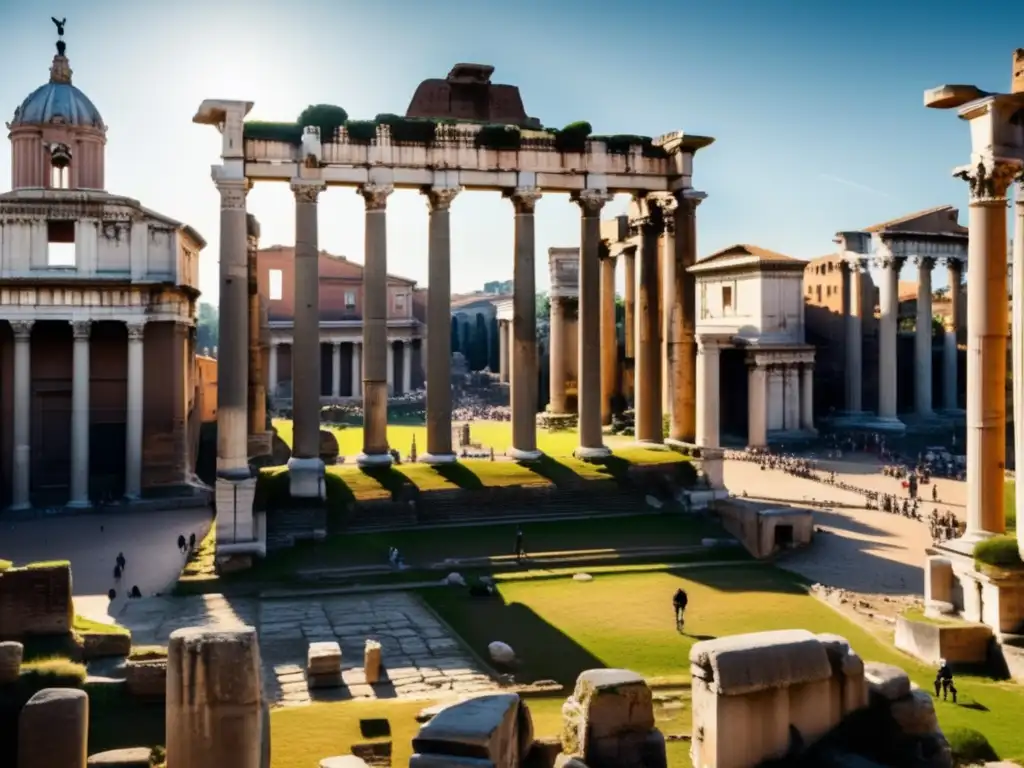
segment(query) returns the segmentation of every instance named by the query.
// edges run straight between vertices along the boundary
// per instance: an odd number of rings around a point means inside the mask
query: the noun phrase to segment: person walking
[[[947,695],[952,694],[953,704],[957,703],[957,690],[954,683],[952,671],[946,660],[942,658],[940,665],[934,684],[936,697],[938,697],[941,689],[943,701],[947,701]]]
[[[685,610],[688,604],[688,597],[686,592],[680,587],[673,597],[673,608],[677,632],[683,631],[685,617],[684,616]]]
[[[525,556],[525,551],[523,538],[523,533],[521,527],[517,527],[516,533],[514,554],[515,553],[517,563],[521,563]]]

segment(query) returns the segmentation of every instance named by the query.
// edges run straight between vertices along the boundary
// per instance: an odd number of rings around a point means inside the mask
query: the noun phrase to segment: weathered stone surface
[[[18,768],[84,768],[87,764],[87,745],[89,721],[89,702],[87,694],[82,690],[49,688],[38,691],[27,703],[19,715]]]
[[[867,662],[864,673],[869,689],[869,693],[873,696],[879,696],[888,701],[896,701],[910,695],[911,689],[909,677],[902,669],[893,665],[877,662]]]
[[[88,766],[96,768],[150,768],[150,761],[151,749],[147,747],[135,747],[106,751],[88,757]]]
[[[307,678],[307,686],[309,690],[320,690],[343,687],[345,682],[341,672],[334,673],[315,674],[309,674]]]
[[[522,763],[523,768],[553,768],[561,752],[561,740],[557,737],[537,738],[529,745]]]
[[[83,639],[82,652],[82,658],[87,661],[92,659],[126,657],[131,653],[132,642],[130,634],[110,633],[86,634]]]
[[[71,631],[73,619],[71,570],[69,563],[57,563],[50,566],[19,568],[12,568],[0,573],[0,639],[18,639],[31,635],[65,634]]]
[[[434,717],[422,726],[413,741],[414,756],[409,766],[441,765],[436,756],[459,756],[485,762],[472,764],[491,764],[498,768],[517,768],[520,763],[523,746],[520,737],[524,730],[529,730],[529,741],[532,741],[532,723],[528,712],[517,694],[506,693],[480,696],[456,703],[435,713]],[[433,762],[426,756],[435,756]]]
[[[913,689],[908,696],[893,702],[890,707],[890,712],[904,734],[912,736],[930,735],[941,731],[936,713],[932,696],[920,689]]]
[[[368,684],[375,684],[380,680],[382,664],[382,645],[376,640],[368,639],[365,644],[364,649],[364,670],[365,682]]]
[[[511,646],[503,642],[495,641],[488,644],[488,653],[492,661],[499,665],[508,666],[513,664],[516,659],[515,653]]]
[[[307,656],[307,672],[311,675],[340,675],[342,662],[342,652],[338,642],[330,641],[326,642],[313,642],[309,644]]]
[[[167,659],[155,659],[142,661],[130,660],[125,663],[125,677],[127,690],[133,696],[144,699],[161,700],[166,696],[167,680]]]
[[[0,685],[12,683],[17,681],[20,673],[20,666],[22,662],[24,649],[21,643],[13,641],[0,642]]]
[[[742,695],[785,685],[794,685],[827,679],[832,673],[832,668],[824,645],[811,633],[805,630],[783,630],[730,636],[695,643],[690,652],[691,672],[693,677],[702,681],[718,695]]]

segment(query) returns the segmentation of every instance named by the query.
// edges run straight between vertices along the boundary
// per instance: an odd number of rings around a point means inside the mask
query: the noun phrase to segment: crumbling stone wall
[[[0,574],[0,640],[15,639],[33,635],[57,635],[69,633],[72,629],[73,617],[72,586],[70,564],[66,562],[55,562],[51,564],[8,569]]]

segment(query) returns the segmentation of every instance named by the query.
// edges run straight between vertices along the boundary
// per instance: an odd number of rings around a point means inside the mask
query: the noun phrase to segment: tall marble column
[[[679,265],[676,258],[675,235],[675,215],[678,205],[675,195],[670,194],[656,199],[661,211],[664,228],[661,240],[660,267],[660,310],[661,325],[660,329],[661,345],[662,403],[663,413],[668,415],[671,436],[671,415],[673,411],[676,385],[676,381],[673,377],[675,355],[678,351],[677,330],[681,331],[681,313],[676,301],[676,288],[681,276],[677,275]]]
[[[260,296],[258,288],[258,255],[260,232],[260,226],[255,216],[247,213],[248,331],[248,430],[250,435],[265,435],[267,431],[266,410],[266,392],[263,373],[261,334],[261,317]]]
[[[509,322],[505,320],[499,320],[499,375],[501,383],[509,383],[510,379],[510,335]],[[552,302],[552,314],[554,311],[554,302]]]
[[[141,495],[143,438],[144,430],[144,323],[129,323],[127,327],[127,380],[126,417],[125,496],[129,499],[138,499]]]
[[[351,397],[359,397],[361,394],[361,388],[362,378],[361,373],[362,353],[361,344],[358,342],[352,342],[351,347]]]
[[[402,340],[402,395],[408,395],[412,389],[411,381],[412,361],[412,342],[410,337]]]
[[[845,321],[845,410],[851,414],[857,414],[863,411],[862,387],[863,365],[863,329],[862,322],[864,305],[863,296],[863,285],[864,265],[861,259],[854,257],[843,263],[843,301],[846,307]]]
[[[606,244],[602,242],[599,246],[600,266],[600,364],[601,386],[601,424],[610,426],[612,419],[612,403],[617,393],[617,365],[618,355],[617,332],[615,318],[615,258],[610,253]]]
[[[898,368],[897,341],[899,312],[898,283],[904,259],[886,252],[879,259],[881,270],[879,291],[880,311],[878,348],[879,352],[878,371],[879,382],[878,401],[878,418],[883,421],[897,421],[897,399],[898,391],[897,372]]]
[[[635,317],[636,283],[635,262],[636,246],[628,245],[622,251],[624,267],[624,323],[625,347],[624,352],[626,372],[623,378],[624,394],[630,403],[634,402],[635,362],[635,342],[636,324]]]
[[[919,274],[915,329],[915,412],[920,417],[927,418],[933,416],[932,401],[932,344],[933,340],[932,317],[932,272],[935,262],[934,258],[926,257],[918,257]]]
[[[1014,431],[1014,455],[1024,457],[1024,339],[1020,338],[1024,330],[1024,183],[1016,183],[1015,188],[1015,221],[1012,256],[1012,277],[1011,296],[1015,298],[1012,302],[1012,329],[1010,341],[1012,345],[1012,364]],[[1017,521],[1024,521],[1024,491],[1015,494],[1015,511]],[[1019,553],[1024,560],[1024,522],[1019,522],[1016,527]]]
[[[797,431],[800,427],[800,392],[799,369],[794,363],[787,363],[784,372],[784,430],[789,431]]]
[[[701,448],[720,448],[719,419],[720,387],[720,349],[716,340],[698,337],[697,374],[698,393],[697,402],[697,412],[698,430],[696,441]]]
[[[968,261],[971,272],[967,285],[968,336],[967,401],[967,526],[964,540],[970,542],[1005,532],[1004,488],[1006,451],[1006,360],[1008,301],[1006,246],[1006,193],[1013,179],[1020,171],[1019,163],[991,162],[987,165],[981,162],[958,175],[968,181],[970,188]]]
[[[451,341],[450,328],[451,308],[450,207],[460,189],[451,187],[435,187],[426,191],[429,214],[428,233],[427,364],[427,439],[426,452],[419,460],[429,464],[451,463],[457,460],[452,446]],[[507,341],[499,326],[500,362],[503,380],[507,380]]]
[[[565,322],[566,318],[565,296],[553,294],[550,298],[549,349],[549,411],[554,414],[565,414],[568,410],[566,390],[567,383],[566,354],[565,348],[566,334]]]
[[[748,405],[748,449],[762,449],[767,447],[767,372],[764,366],[753,362],[748,365],[749,378]]]
[[[813,377],[814,367],[813,363],[803,363],[801,373],[801,386],[800,401],[801,405],[800,428],[806,431],[815,429],[814,422],[814,392]]]
[[[272,339],[270,343],[268,366],[268,380],[269,394],[276,397],[279,377],[278,368],[278,349],[280,344],[277,339]]]
[[[71,467],[69,507],[84,508],[91,506],[89,494],[90,373],[90,347],[91,321],[72,322],[73,347],[72,404],[71,427]]]
[[[697,262],[696,209],[706,197],[705,193],[691,189],[686,191],[679,197],[673,214],[675,234],[675,270],[673,287],[674,305],[670,314],[672,335],[669,342],[675,348],[670,357],[672,367],[668,374],[672,380],[670,389],[673,401],[670,411],[670,439],[676,443],[693,443],[696,433],[696,345],[695,341],[696,323],[696,287],[695,276],[686,270]]]
[[[602,431],[601,323],[601,263],[600,212],[612,196],[600,189],[585,189],[575,195],[574,199],[581,209],[581,240],[579,268],[577,389],[579,421],[579,445],[574,454],[579,458],[600,458],[610,455],[610,450],[604,445]]]
[[[321,350],[320,342],[318,212],[318,196],[326,188],[322,182],[293,181],[291,185],[296,205],[296,229],[294,281],[294,327],[291,359],[292,375],[293,444],[291,457],[288,464],[292,497],[311,498],[325,495],[325,485],[323,481],[324,467],[320,454]]]
[[[535,207],[542,191],[533,187],[520,187],[506,193],[511,200],[515,211],[512,342],[511,387],[512,423],[512,446],[508,452],[512,458],[522,461],[537,460],[541,455],[536,442],[536,418],[538,385],[536,326],[535,243]]]
[[[370,183],[358,188],[365,201],[364,311],[363,328],[363,379],[364,440],[363,451],[357,458],[359,466],[390,465],[392,461],[387,438],[387,410],[389,373],[387,367],[389,361],[387,331],[388,306],[386,205],[388,196],[393,192],[393,186]]]
[[[387,341],[386,353],[387,365],[387,391],[390,396],[396,394],[396,390],[394,376],[394,340],[389,338]]]
[[[340,398],[341,386],[341,342],[331,342],[332,353],[331,397],[335,399]]]
[[[950,317],[944,340],[943,371],[943,381],[944,409],[948,411],[956,411],[960,410],[958,390],[958,341],[961,331],[963,318],[962,285],[963,263],[959,258],[948,258],[947,263],[947,271],[951,306]]]
[[[34,320],[12,320],[11,324],[14,338],[13,427],[13,489],[11,510],[22,510],[30,508],[31,430],[30,417],[32,409],[31,334]]]
[[[641,244],[640,251],[638,305],[637,310],[635,428],[636,439],[641,442],[663,443],[661,388],[661,355],[659,311],[660,295],[658,284],[658,241],[664,227],[660,206],[649,200],[640,200],[641,204],[646,210],[646,217],[640,222]]]

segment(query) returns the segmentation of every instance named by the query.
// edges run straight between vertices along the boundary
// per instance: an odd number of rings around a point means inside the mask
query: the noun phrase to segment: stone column
[[[677,200],[673,194],[656,199],[661,211],[664,227],[660,257],[660,309],[661,325],[660,329],[661,343],[662,408],[664,413],[668,415],[671,435],[671,416],[673,409],[676,383],[672,377],[674,356],[678,350],[678,342],[673,341],[679,334],[674,333],[673,322],[679,324],[681,331],[681,319],[676,300],[676,291],[678,264],[676,259],[675,234],[675,212],[678,207]]]
[[[799,369],[794,363],[786,363],[784,375],[784,430],[789,431],[797,431],[800,427],[800,392]]]
[[[617,392],[617,368],[618,350],[615,317],[615,259],[609,252],[607,245],[603,242],[599,244],[600,266],[600,365],[601,387],[601,424],[610,426],[612,419],[612,402]]]
[[[427,438],[426,451],[419,460],[430,465],[457,461],[452,446],[451,347],[451,271],[450,206],[460,190],[454,187],[434,187],[424,191],[429,211],[428,236],[427,357],[426,395],[427,405]],[[507,380],[507,340],[499,323],[500,364],[502,381]]]
[[[968,262],[971,272],[967,285],[968,336],[967,403],[967,527],[964,539],[969,543],[1005,531],[1004,482],[1006,451],[1006,352],[1008,325],[1008,294],[1006,248],[1006,192],[1012,180],[1020,171],[1019,163],[981,163],[957,175],[970,183]]]
[[[935,260],[929,257],[918,257],[919,275],[915,332],[915,410],[918,417],[927,418],[933,416],[932,401],[932,272]]]
[[[755,362],[748,365],[749,376],[748,407],[748,449],[762,449],[767,447],[767,372],[764,366]]]
[[[864,265],[859,258],[855,257],[844,263],[844,302],[847,308],[845,320],[845,406],[848,413],[857,414],[863,411],[862,388],[863,364],[863,336],[862,321],[864,304],[863,299],[863,281]]]
[[[898,367],[897,342],[899,312],[898,283],[904,259],[888,253],[881,256],[879,260],[881,271],[879,291],[880,299],[879,339],[878,344],[879,355],[878,370],[879,381],[878,402],[878,419],[884,421],[897,422],[897,371]]]
[[[387,359],[387,390],[389,395],[393,396],[396,392],[394,376],[394,341],[390,337],[387,341],[386,355]]]
[[[622,252],[624,264],[624,323],[626,372],[624,376],[624,394],[630,403],[634,401],[635,363],[635,341],[636,325],[635,314],[636,286],[635,263],[636,247],[631,245],[625,247]]]
[[[247,420],[249,434],[263,436],[266,432],[266,393],[263,374],[261,335],[261,316],[260,297],[258,287],[258,252],[260,232],[259,224],[254,215],[247,214],[247,262],[248,314],[248,415]]]
[[[538,384],[536,334],[535,237],[534,210],[542,192],[536,187],[520,187],[506,193],[513,203],[515,214],[514,259],[514,285],[512,335],[511,395],[512,417],[512,446],[508,453],[514,459],[523,461],[536,460],[542,455],[536,446],[536,417]]]
[[[71,433],[71,467],[69,508],[86,508],[91,505],[89,494],[90,404],[90,343],[91,321],[72,322],[73,347],[72,404]]]
[[[31,430],[30,418],[32,406],[31,345],[31,333],[34,321],[30,320],[11,321],[14,339],[13,426],[13,481],[12,510],[22,510],[30,508]]]
[[[278,350],[279,344],[278,340],[272,339],[270,343],[270,349],[268,367],[268,383],[271,397],[276,396],[277,392],[279,374],[278,373]]]
[[[364,264],[363,379],[364,441],[363,452],[356,458],[359,466],[390,465],[392,461],[387,440],[387,402],[389,374],[387,369],[388,359],[387,320],[388,312],[386,204],[394,186],[370,183],[358,188],[365,201],[365,249]]]
[[[719,421],[719,412],[720,392],[719,383],[720,361],[720,350],[716,340],[698,337],[697,374],[698,391],[697,406],[698,427],[697,444],[703,448],[720,448]]]
[[[125,496],[129,499],[138,499],[141,494],[143,440],[144,428],[144,323],[130,323],[127,327],[127,385],[126,408],[126,479]]]
[[[637,319],[635,381],[636,388],[635,405],[635,433],[639,442],[663,443],[661,388],[661,354],[659,313],[660,295],[658,284],[658,241],[664,225],[661,209],[656,203],[648,199],[640,199],[640,205],[646,209],[646,217],[639,223],[641,236]]]
[[[332,398],[336,399],[340,398],[341,370],[341,342],[332,342],[332,362],[331,391]]]
[[[351,397],[359,397],[361,393],[361,373],[362,353],[361,344],[354,341],[351,345],[352,349],[351,366]]]
[[[550,296],[549,353],[549,412],[556,414],[564,414],[568,411],[566,391],[567,377],[565,343],[566,338],[565,319],[566,314],[565,297],[558,295]]]
[[[1014,434],[1014,455],[1024,457],[1024,339],[1020,338],[1024,330],[1024,183],[1018,183],[1015,188],[1015,221],[1012,256],[1012,279],[1011,294],[1014,298],[1012,302],[1012,329],[1010,343],[1012,343],[1013,409],[1015,427]],[[1017,521],[1024,521],[1024,490],[1015,494],[1015,509]],[[1018,522],[1017,529],[1018,550],[1024,560],[1024,522]]]
[[[509,323],[505,320],[499,320],[499,357],[500,383],[509,383],[510,379],[510,354]],[[552,301],[551,310],[553,323],[554,301]]]
[[[674,212],[675,281],[673,287],[673,309],[671,315],[672,338],[668,341],[676,348],[671,354],[672,369],[668,374],[672,380],[670,390],[674,399],[671,407],[670,438],[676,443],[693,443],[696,435],[696,349],[695,340],[696,318],[696,287],[695,276],[686,270],[697,262],[696,210],[707,194],[694,190],[686,190],[680,198]]]
[[[801,409],[800,426],[802,430],[811,431],[815,429],[814,422],[814,392],[813,379],[814,367],[813,363],[804,363],[802,366],[801,392],[800,397]]]
[[[233,630],[194,628],[177,629],[171,634],[168,647],[166,717],[166,765],[194,768],[260,768],[264,727],[261,709],[261,664],[256,629],[249,627]]]
[[[403,367],[402,374],[402,394],[406,395],[410,393],[412,388],[411,381],[412,357],[412,341],[410,337],[402,340],[402,363]]]
[[[612,197],[604,189],[585,189],[573,197],[581,209],[581,240],[579,269],[578,328],[578,372],[577,379],[579,431],[579,445],[574,454],[579,458],[600,458],[610,455],[609,449],[603,444],[602,425],[602,400],[601,307],[601,264],[600,211]]]
[[[948,258],[947,263],[947,270],[949,285],[951,307],[948,328],[944,342],[944,353],[943,360],[944,374],[943,378],[944,408],[949,411],[960,411],[958,392],[958,341],[962,324],[962,303],[961,299],[963,263],[959,258]]]
[[[293,341],[291,353],[293,432],[292,456],[288,462],[291,496],[303,498],[321,497],[325,494],[324,465],[320,455],[321,348],[320,344],[318,215],[318,196],[326,188],[322,182],[296,181],[291,184],[296,206],[296,234],[294,264],[294,308]]]
[[[24,706],[19,714],[15,711],[18,722],[18,753],[16,765],[20,768],[87,768],[89,724],[89,698],[87,693],[81,690],[65,688],[46,688],[35,693]]]

